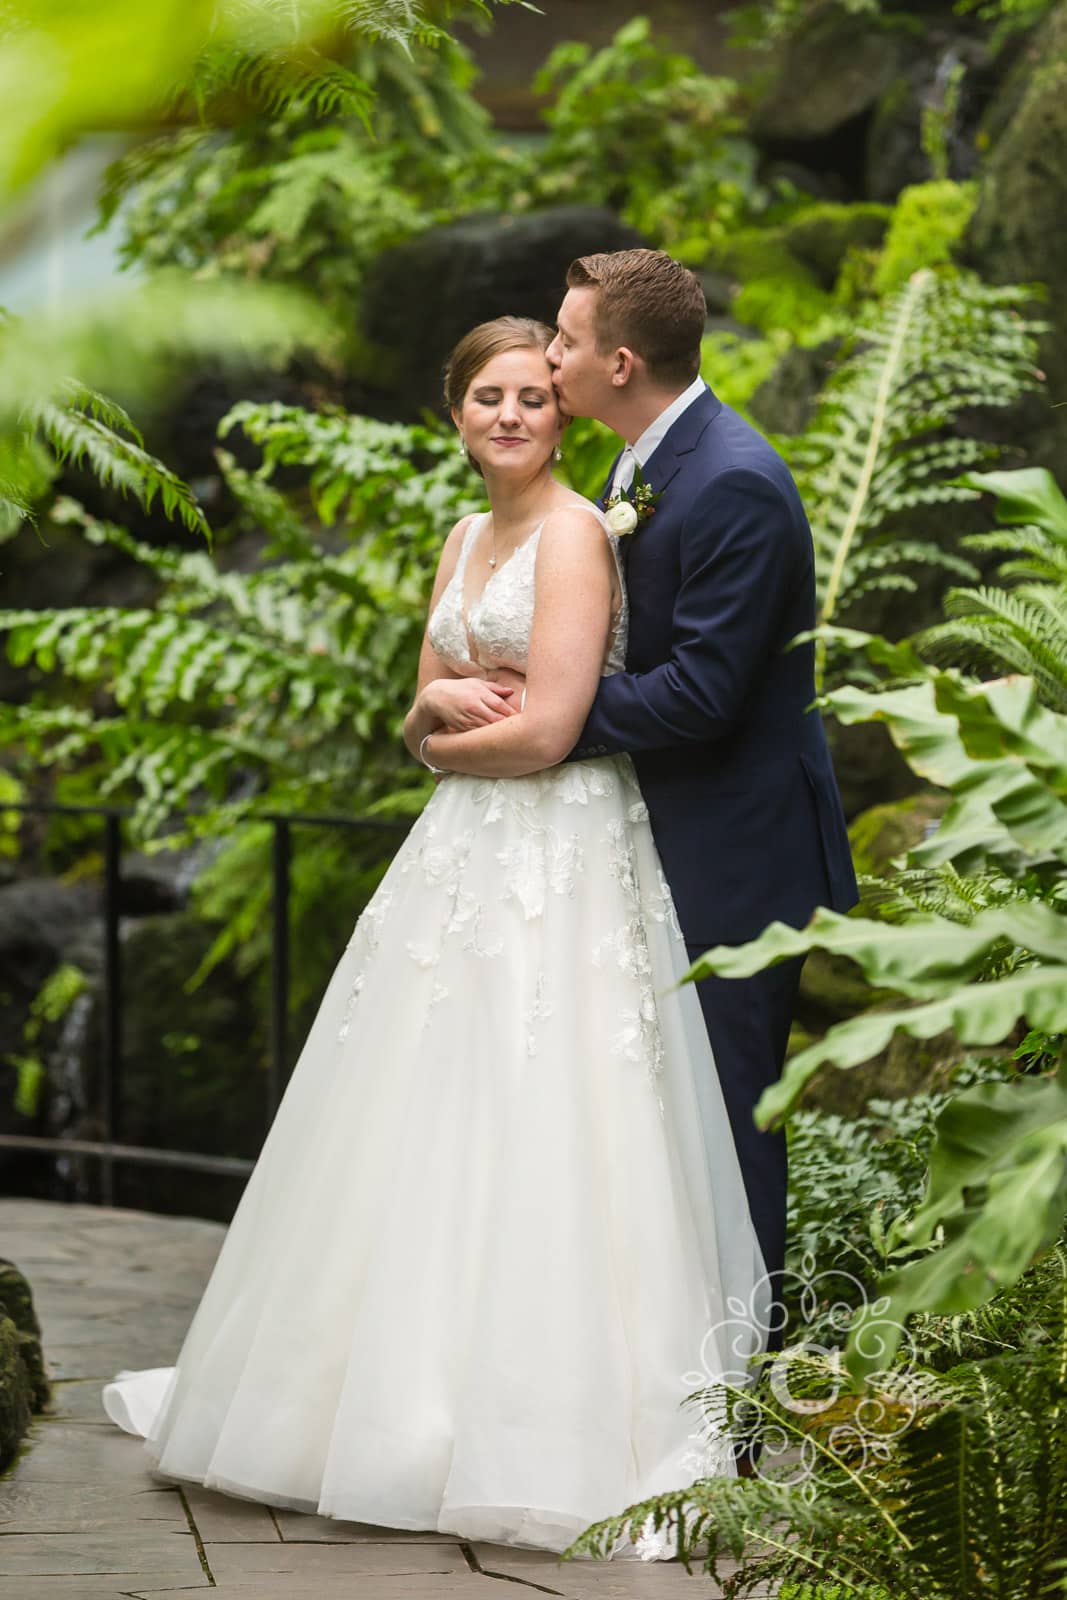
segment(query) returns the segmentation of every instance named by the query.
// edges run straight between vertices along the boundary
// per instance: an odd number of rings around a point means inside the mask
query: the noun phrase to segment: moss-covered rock
[[[1042,344],[1041,361],[1048,378],[1048,407],[1032,457],[1067,480],[1067,299],[1067,3],[1060,4],[1030,43],[1002,93],[1012,112],[1007,118],[994,101],[986,119],[1003,130],[990,150],[981,181],[977,207],[967,237],[968,254],[983,275],[997,282],[1042,282],[1048,285],[1050,330]]]
[[[930,791],[917,794],[892,802],[874,805],[855,817],[849,827],[849,838],[857,874],[873,876],[884,876],[890,863],[920,844],[942,815],[948,803],[948,794]]]
[[[785,328],[796,338],[834,316],[838,308],[831,292],[851,252],[876,250],[885,235],[892,212],[879,205],[822,202],[806,208],[785,223],[770,227],[742,229],[713,244],[703,268],[719,282],[732,285],[731,314],[740,322],[767,332]]]
[[[0,1471],[4,1470],[14,1458],[19,1444],[29,1425],[32,1415],[31,1384],[22,1356],[21,1336],[10,1318],[0,1315]]]
[[[40,1331],[28,1282],[12,1263],[0,1259],[0,1472],[12,1462],[33,1414],[42,1410],[50,1399],[50,1389],[45,1370]]]
[[[873,1099],[898,1099],[944,1089],[965,1054],[954,1034],[950,1030],[931,1039],[917,1039],[899,1032],[883,1053],[869,1061],[844,1071],[828,1066],[820,1069],[805,1087],[800,1103],[803,1107],[849,1117],[862,1115]]]
[[[833,312],[833,303],[812,269],[789,250],[783,227],[742,229],[714,244],[703,267],[725,277],[732,284],[731,314],[741,323],[767,331],[786,327],[795,335]]]
[[[820,203],[806,209],[779,230],[782,243],[794,258],[811,271],[822,287],[828,290],[833,288],[847,254],[852,249],[874,249],[881,245],[893,214],[892,208],[885,205],[865,202],[853,204]]]

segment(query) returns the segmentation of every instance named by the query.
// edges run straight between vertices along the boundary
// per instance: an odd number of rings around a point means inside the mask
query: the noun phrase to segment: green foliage
[[[1015,878],[1021,891],[962,918],[920,910],[893,925],[819,910],[803,932],[775,923],[753,944],[710,952],[694,965],[693,974],[741,975],[815,947],[850,956],[871,982],[913,1003],[903,1008],[875,1009],[839,1025],[788,1062],[781,1081],[765,1093],[756,1112],[763,1125],[786,1113],[811,1075],[823,1062],[849,1068],[882,1051],[897,1029],[925,1038],[951,1027],[963,1044],[992,1045],[1008,1037],[1020,1019],[1048,1036],[1067,1033],[1067,718],[1043,708],[1026,678],[974,686],[954,674],[929,672],[917,683],[873,693],[842,688],[826,700],[843,723],[881,719],[917,774],[950,790],[953,798],[934,837],[911,853],[914,866],[984,868]],[[890,1229],[886,1242],[922,1252],[878,1285],[885,1302],[854,1329],[850,1346],[852,1372],[863,1375],[890,1360],[906,1317],[916,1309],[946,1312],[975,1308],[1018,1275],[1059,1233],[1067,1206],[1067,1052],[1063,1050],[1056,1071],[1008,1084],[982,1083],[953,1098],[938,1120],[926,1195],[915,1217]]]
[[[45,1083],[45,1066],[40,1054],[41,1036],[46,1028],[61,1021],[75,1001],[86,989],[88,980],[82,970],[70,963],[62,963],[47,978],[32,1001],[22,1034],[22,1050],[8,1056],[8,1062],[16,1068],[17,1078],[13,1107],[20,1116],[31,1117],[36,1114],[40,1095]]]
[[[478,114],[456,80],[438,105],[410,62],[414,46],[437,46],[452,63],[462,54],[415,0],[241,0],[183,5],[161,0],[133,7],[128,0],[105,0],[92,7],[18,0],[8,15],[0,74],[0,193],[10,196],[87,131],[130,128],[143,140],[153,127],[170,130],[157,141],[139,145],[114,174],[103,198],[109,216],[133,172],[159,202],[141,237],[141,264],[179,269],[132,293],[0,330],[4,355],[0,421],[15,437],[0,439],[0,540],[29,518],[47,483],[49,461],[26,442],[22,407],[50,407],[71,371],[92,388],[139,398],[166,376],[169,357],[274,360],[308,344],[322,355],[330,345],[330,312],[343,311],[352,279],[371,252],[424,220],[402,191],[412,172],[393,168],[381,153],[356,161],[344,128],[316,131],[316,120],[345,113],[367,132],[369,107],[398,81],[417,102],[415,121],[425,131],[440,111],[439,126],[477,125]],[[264,260],[278,250],[292,286],[287,294],[245,281],[242,293],[188,281],[191,267],[208,277],[235,254],[249,280],[264,277]],[[74,457],[100,452],[99,417],[83,406],[81,419],[48,416]],[[154,485],[166,497],[178,492],[110,438],[106,451],[113,481]],[[307,265],[330,255],[334,294],[302,301]],[[252,174],[226,170],[227,140],[240,142],[252,128],[243,150]],[[488,16],[490,0],[458,1],[436,10]],[[262,145],[262,123],[277,118],[273,163]],[[199,257],[186,228],[190,215],[198,238],[208,236],[208,254]],[[159,179],[169,159],[169,177],[185,192],[186,206]],[[213,211],[203,202],[222,186],[227,199]],[[236,246],[228,240],[237,219],[248,235]],[[237,132],[219,136],[219,123]]]
[[[726,403],[746,414],[748,404],[757,389],[771,376],[777,363],[790,343],[789,335],[782,329],[762,338],[746,338],[727,332],[712,332],[706,335],[702,343],[701,373],[718,396]]]
[[[368,263],[383,249],[447,215],[456,171],[490,149],[489,120],[468,91],[475,71],[466,52],[455,41],[434,38],[433,47],[360,49],[352,57],[375,102],[372,128],[359,117],[339,117],[300,96],[266,117],[243,123],[221,134],[210,127],[174,130],[132,150],[110,167],[101,202],[100,227],[107,224],[124,201],[122,259],[126,265],[153,268],[176,265],[202,278],[223,277],[306,285],[349,331]]]
[[[925,268],[935,268],[952,264],[955,249],[961,242],[977,203],[978,188],[976,183],[960,184],[941,178],[904,189],[898,197],[874,277],[874,290],[879,295],[887,295],[902,288],[915,273]]]
[[[1008,473],[969,474],[961,481],[971,489],[991,491],[997,498],[998,517],[1008,530],[972,536],[963,542],[973,549],[1001,552],[1008,557],[997,567],[1001,579],[1020,580],[1011,591],[990,586],[949,590],[944,605],[951,620],[924,631],[915,640],[916,648],[932,661],[955,663],[970,671],[988,669],[1016,672],[1032,677],[1044,704],[1067,713],[1067,503],[1048,471],[1036,468]]]
[[[27,418],[51,451],[57,468],[69,463],[89,466],[101,484],[134,496],[147,510],[158,495],[167,518],[181,520],[190,530],[209,536],[208,526],[191,490],[171,470],[144,450],[142,435],[126,412],[116,402],[68,381],[56,401],[40,400],[27,407]]]
[[[0,859],[17,857],[19,850],[18,836],[23,816],[18,811],[4,808],[4,802],[12,805],[23,800],[25,796],[25,787],[15,775],[0,768]]]
[[[906,566],[919,563],[973,576],[970,564],[932,539],[904,538],[897,530],[901,518],[917,509],[972,498],[974,492],[953,480],[960,470],[989,456],[991,449],[972,436],[951,431],[966,412],[983,407],[1004,407],[1035,384],[1036,325],[1023,320],[1016,309],[1026,296],[1022,289],[988,287],[969,275],[927,270],[917,273],[901,292],[871,312],[855,330],[851,351],[825,389],[813,425],[790,449],[814,531],[820,623],[826,623],[871,590],[915,588]],[[826,656],[820,644],[820,669]]]
[[[796,335],[828,330],[835,313],[833,298],[819,282],[812,264],[801,261],[787,245],[784,229],[749,227],[731,231],[710,253],[708,264],[736,281],[738,286],[730,311],[740,321],[767,333],[787,329]]]
[[[251,476],[223,453],[219,460],[249,522],[270,535],[257,567],[249,573],[223,572],[206,553],[181,554],[148,546],[65,500],[53,512],[94,542],[110,544],[153,572],[161,587],[155,608],[86,608],[0,613],[11,659],[53,675],[50,689],[28,706],[4,708],[0,740],[19,749],[24,761],[62,768],[73,762],[97,761],[105,794],[137,800],[137,827],[150,833],[175,809],[211,800],[224,806],[237,785],[251,789],[261,807],[338,809],[350,815],[375,805],[419,804],[427,786],[402,749],[399,733],[415,678],[427,597],[441,544],[451,522],[476,505],[473,480],[443,432],[403,428],[335,414],[311,415],[286,406],[237,406],[223,430],[240,425],[264,449],[264,467]],[[276,468],[302,467],[320,531],[315,535],[270,481]],[[99,688],[105,687],[113,710],[99,706]],[[340,518],[347,527],[343,538],[329,532]]]
[[[1067,1431],[1062,1426],[1067,1355],[1067,1250],[1059,1248],[1047,1268],[1031,1273],[998,1307],[1005,1354],[949,1366],[942,1373],[909,1366],[882,1374],[862,1397],[843,1394],[835,1360],[794,1351],[782,1360],[779,1384],[746,1395],[745,1410],[761,1413],[769,1448],[794,1447],[793,1464],[761,1464],[761,1477],[745,1481],[713,1476],[629,1508],[586,1529],[566,1554],[604,1554],[620,1533],[635,1536],[650,1515],[656,1526],[676,1528],[687,1567],[693,1558],[718,1579],[728,1600],[797,1584],[800,1595],[846,1594],[872,1600],[975,1600],[994,1593],[1004,1600],[1034,1600],[1052,1592],[1067,1546],[1063,1507],[1067,1493]],[[704,1408],[708,1433],[715,1434],[722,1398],[722,1387],[713,1386],[690,1397]],[[734,1573],[720,1570],[728,1560],[742,1563]]]
[[[300,931],[290,948],[289,997],[292,1037],[309,1029],[322,994],[323,981],[350,937],[352,926],[382,877],[402,824],[386,816],[381,826],[354,831],[345,828],[297,827],[292,832],[289,897],[290,926]],[[220,851],[197,876],[192,892],[195,909],[219,931],[186,988],[192,995],[221,963],[229,959],[238,974],[259,981],[264,1009],[269,1005],[271,946],[271,854],[273,835],[269,824],[253,821],[231,831]]]
[[[638,16],[619,29],[609,45],[598,51],[580,41],[558,45],[535,80],[535,90],[553,98],[545,114],[549,138],[535,156],[530,195],[537,204],[581,201],[608,204],[640,231],[689,262],[702,261],[713,239],[723,237],[767,200],[755,179],[756,151],[740,134],[742,124],[734,108],[738,86],[731,79],[707,77],[689,57],[671,51],[653,38],[648,20]]]
[[[28,182],[50,160],[88,130],[128,127],[142,133],[148,126],[170,124],[182,110],[205,122],[232,117],[235,103],[270,113],[295,102],[365,114],[375,94],[371,81],[347,65],[347,55],[361,42],[402,48],[443,38],[416,0],[225,0],[221,3],[152,0],[148,7],[132,0],[104,0],[90,8],[67,1],[19,0],[11,7],[0,71],[1,189],[10,192]],[[487,14],[491,0],[445,9]],[[131,46],[147,37],[153,42],[151,50]]]
[[[549,100],[546,137],[533,152],[496,144],[489,121],[469,92],[475,70],[457,43],[434,37],[431,48],[363,50],[350,58],[374,96],[372,134],[358,116],[329,116],[305,97],[292,97],[284,111],[244,122],[221,136],[211,130],[169,133],[123,157],[111,170],[101,217],[107,222],[122,199],[127,264],[176,264],[198,272],[311,284],[322,303],[351,317],[368,261],[383,247],[431,224],[483,208],[517,212],[564,201],[612,205],[651,238],[696,261],[706,254],[711,240],[764,206],[765,198],[755,181],[755,150],[739,136],[732,81],[707,77],[692,61],[653,40],[646,19],[636,18],[600,52],[578,43],[558,46],[536,83]]]
[[[775,49],[805,27],[827,9],[827,0],[770,0],[760,5],[743,5],[729,13],[734,26],[730,42],[736,47],[766,51]],[[960,15],[974,14],[982,24],[991,29],[991,44],[995,49],[1012,33],[1031,29],[1054,8],[1058,0],[955,0],[953,8]],[[858,18],[881,19],[902,26],[912,24],[914,9],[885,0],[836,0],[837,8]]]
[[[760,50],[772,50],[786,41],[826,9],[826,0],[770,0],[766,3],[739,6],[727,14],[733,25],[730,44],[738,48]],[[839,9],[858,17],[878,17],[882,11],[882,0],[839,0]]]
[[[853,1118],[808,1109],[794,1112],[789,1121],[789,1182],[785,1300],[791,1339],[802,1329],[804,1337],[830,1346],[840,1342],[863,1295],[875,1300],[878,1280],[891,1267],[898,1229],[921,1204],[937,1120],[959,1092],[978,1083],[1001,1081],[1015,1074],[1004,1062],[967,1060],[956,1070],[948,1089],[897,1100],[872,1100],[863,1115]]]
[[[1034,29],[1055,7],[1059,0],[955,0],[954,9],[961,14],[975,14],[982,23],[992,27],[991,46],[996,49],[1012,34]]]

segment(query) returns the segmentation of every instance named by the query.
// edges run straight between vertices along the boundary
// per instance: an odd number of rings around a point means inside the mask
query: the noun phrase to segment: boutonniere
[[[638,467],[635,471],[634,479],[629,492],[624,491],[612,497],[606,508],[606,519],[609,530],[618,537],[626,536],[652,516],[661,497],[661,493],[654,493]]]

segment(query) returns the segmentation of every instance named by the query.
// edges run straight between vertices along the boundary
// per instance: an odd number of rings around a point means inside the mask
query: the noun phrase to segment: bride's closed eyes
[[[519,397],[521,404],[530,406],[534,408],[540,408],[549,403],[550,396],[544,390],[532,390],[523,392]],[[500,389],[476,389],[472,398],[477,402],[489,405],[499,404],[502,398]]]

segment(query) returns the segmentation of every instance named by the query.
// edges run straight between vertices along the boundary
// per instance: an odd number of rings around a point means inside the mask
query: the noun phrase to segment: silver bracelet
[[[432,730],[421,739],[419,747],[419,760],[434,776],[442,776],[446,775],[446,769],[439,768],[433,765],[429,761],[424,754],[424,748],[427,741],[432,735],[434,730]]]

